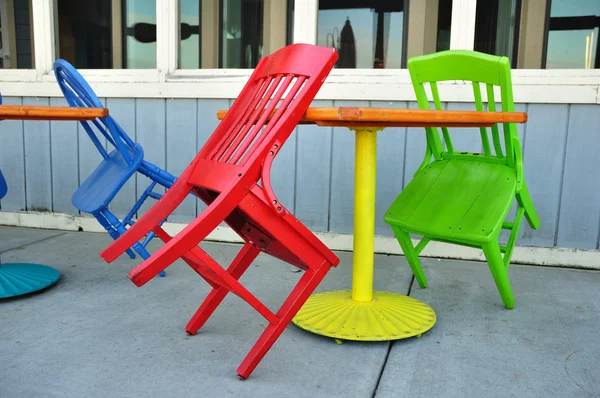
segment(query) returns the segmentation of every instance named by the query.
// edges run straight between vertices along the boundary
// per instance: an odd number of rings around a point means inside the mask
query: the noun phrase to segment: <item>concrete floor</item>
[[[139,261],[123,256],[113,264],[105,264],[98,254],[110,241],[108,235],[0,227],[0,254],[2,262],[37,262],[57,268],[63,275],[57,284],[42,292],[0,301],[0,397],[162,397],[181,396],[216,397],[491,397],[600,397],[600,272],[513,265],[510,274],[517,303],[515,310],[504,309],[485,263],[427,259],[422,260],[430,285],[422,290],[413,281],[404,257],[376,256],[375,288],[411,295],[431,305],[438,315],[435,327],[421,337],[393,342],[345,342],[343,346],[290,325],[247,381],[237,380],[236,369],[265,326],[265,321],[236,296],[230,295],[196,336],[187,336],[183,327],[209,290],[207,285],[181,261],[169,267],[166,278],[157,278],[138,289],[125,276]],[[241,281],[272,309],[277,308],[300,276],[285,264],[262,255]],[[317,291],[351,287],[351,253],[338,253],[342,263],[328,275]],[[229,262],[240,246],[214,243],[202,245],[218,262]]]

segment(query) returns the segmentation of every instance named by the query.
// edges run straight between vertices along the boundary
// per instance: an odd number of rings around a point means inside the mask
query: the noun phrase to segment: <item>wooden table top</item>
[[[104,108],[87,108],[69,107],[47,106],[4,105],[0,105],[0,120],[92,120],[96,118],[106,117],[109,113],[108,109]]]
[[[341,107],[313,107],[308,109],[301,119],[301,124],[316,124],[322,126],[367,127],[490,127],[497,123],[525,123],[527,119],[527,112],[489,112],[446,110],[428,110],[393,108],[347,107]],[[216,117],[221,121],[225,116],[228,110],[219,110]]]

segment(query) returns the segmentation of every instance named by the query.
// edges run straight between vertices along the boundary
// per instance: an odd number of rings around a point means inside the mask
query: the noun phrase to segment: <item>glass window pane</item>
[[[210,68],[254,68],[262,56],[269,54],[291,43],[290,17],[293,10],[293,0],[180,0],[180,25],[179,67],[183,69]]]
[[[404,6],[404,1],[381,0],[377,1],[367,0],[357,1],[319,0],[317,45],[335,47],[339,53],[336,68],[401,68],[403,49],[403,35],[405,19]]]
[[[452,0],[319,0],[317,45],[336,47],[339,53],[339,58],[335,68],[384,68],[397,69],[405,67],[406,60],[410,57],[435,52],[449,47]]]
[[[0,69],[34,69],[33,46],[33,33],[31,21],[31,0],[14,0],[12,1],[0,0]]]
[[[437,36],[437,40],[436,51],[442,51],[450,49],[450,34],[452,11],[452,0],[440,0],[438,6],[438,19]]]
[[[257,64],[257,60],[262,57],[263,47],[263,16],[264,0],[223,0],[222,19],[221,46],[221,63],[223,68],[252,68]]]
[[[73,64],[76,68],[87,69],[114,69],[124,68],[135,69],[156,68],[156,2],[144,0],[57,0],[56,9],[58,24],[58,57],[62,58]]]
[[[123,56],[124,65],[121,67],[131,69],[152,69],[156,68],[156,4],[154,1],[142,0],[125,0],[113,1],[113,3],[125,3],[125,15],[123,19],[126,21],[126,40],[126,47]],[[132,30],[135,34],[129,34]],[[117,23],[116,19],[113,23]]]
[[[516,39],[520,21],[520,0],[486,0],[486,1],[477,1],[474,50],[494,55],[509,57],[514,65],[516,64],[517,47],[518,43]]]
[[[546,69],[581,69],[600,68],[599,45],[598,37],[600,26],[600,0],[552,0],[551,4],[549,28],[546,52]]]
[[[181,22],[180,33],[179,62],[179,68],[188,69],[196,69],[200,68],[201,41],[200,38],[200,15],[201,9],[199,0],[181,0],[180,9],[180,24]]]

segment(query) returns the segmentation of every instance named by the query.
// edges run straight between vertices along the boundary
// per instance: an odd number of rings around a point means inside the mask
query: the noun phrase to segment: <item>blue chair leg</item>
[[[94,216],[97,220],[105,229],[114,240],[117,240],[120,236],[120,234],[118,233],[104,216],[101,212],[100,212],[92,214],[94,215]],[[135,259],[135,255],[131,249],[127,249],[126,253],[128,254],[131,259]]]
[[[117,217],[111,213],[108,209],[103,209],[102,213],[106,218],[116,229],[121,236],[123,234],[127,231],[123,224],[119,221]],[[132,247],[142,258],[146,259],[150,257],[150,255],[146,249],[137,241]],[[163,277],[167,274],[162,270],[159,276]]]

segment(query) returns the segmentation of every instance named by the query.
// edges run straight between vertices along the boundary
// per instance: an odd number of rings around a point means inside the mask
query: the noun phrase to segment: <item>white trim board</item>
[[[600,251],[562,248],[530,247],[516,246],[514,251],[511,263],[600,270]],[[11,212],[0,212],[0,225],[8,226],[77,231],[96,232],[107,233],[93,217],[73,216],[61,213]],[[464,260],[485,261],[482,251],[465,247],[435,242],[431,242],[421,254],[422,257],[429,257]],[[332,250],[345,251],[352,251],[353,241],[353,235],[330,233],[316,233],[317,237]],[[403,254],[396,240],[391,237],[375,236],[375,253],[382,254],[401,255]],[[241,243],[239,236],[228,227],[220,226],[206,238],[210,241]],[[166,222],[163,226],[168,233],[175,234],[182,230],[187,224]]]
[[[168,98],[219,99],[236,99],[243,86],[242,82],[225,81],[221,82],[212,79],[203,81],[137,82],[100,82],[91,84],[99,97],[104,98]],[[343,83],[331,82],[324,85],[316,96],[316,100],[412,101],[416,101],[413,89],[410,83],[393,83],[351,82]],[[544,85],[525,84],[513,86],[515,103],[600,104],[600,85]],[[0,82],[0,91],[4,97],[63,97],[57,84],[53,82]],[[472,88],[465,84],[440,84],[440,94],[445,102],[473,102]]]
[[[246,70],[178,70],[171,74],[161,76],[157,70],[111,70],[91,71],[83,70],[82,74],[99,97],[118,98],[187,98],[210,99],[236,99],[252,71]],[[600,70],[538,70],[515,70],[513,74],[513,89],[515,103],[600,104]],[[316,99],[329,100],[413,101],[417,101],[407,70],[355,70],[351,71],[333,71],[317,94]],[[4,97],[63,97],[52,73],[36,77],[34,71],[11,71],[11,74],[4,76],[0,72],[0,91]],[[473,90],[471,85],[464,82],[440,82],[439,87],[440,95],[444,102],[473,102]]]

